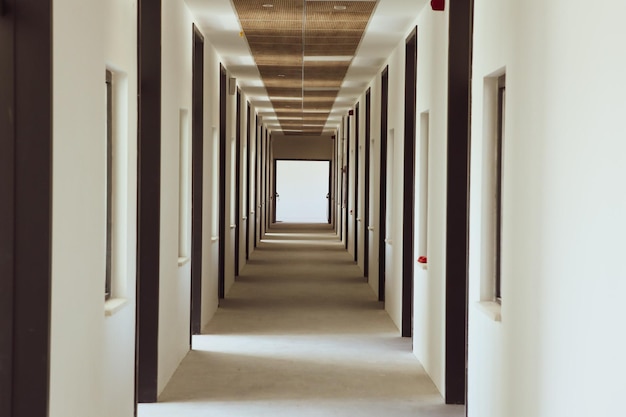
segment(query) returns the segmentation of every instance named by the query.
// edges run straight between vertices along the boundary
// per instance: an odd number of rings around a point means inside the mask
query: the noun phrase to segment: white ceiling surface
[[[369,83],[378,73],[387,58],[410,29],[411,24],[428,0],[379,0],[354,59],[353,59],[326,125],[328,131],[338,128],[342,116],[354,105]],[[241,28],[233,5],[230,0],[185,0],[200,27],[221,58],[222,62],[257,109],[264,123],[274,132],[279,133],[281,129],[245,38],[240,36]]]

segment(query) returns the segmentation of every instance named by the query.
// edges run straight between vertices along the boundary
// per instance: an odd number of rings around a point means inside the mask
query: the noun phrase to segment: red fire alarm
[[[348,113],[349,116],[353,116],[354,114],[354,110],[352,109],[350,109]]]
[[[445,0],[431,0],[431,6],[434,11],[444,11],[445,9]]]

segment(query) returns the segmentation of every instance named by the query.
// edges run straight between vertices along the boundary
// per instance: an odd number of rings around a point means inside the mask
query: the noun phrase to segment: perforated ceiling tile
[[[339,1],[283,0],[232,0],[248,45],[257,65],[276,115],[284,133],[296,135],[309,134],[320,134],[334,104],[335,99],[376,5],[378,1]],[[341,57],[333,62],[333,57]]]

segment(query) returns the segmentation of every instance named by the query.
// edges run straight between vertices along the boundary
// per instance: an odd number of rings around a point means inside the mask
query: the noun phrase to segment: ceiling
[[[274,133],[290,135],[318,135],[337,129],[342,118],[354,104],[396,46],[405,36],[415,18],[428,0],[186,0],[199,25],[227,68],[258,111],[263,123]]]

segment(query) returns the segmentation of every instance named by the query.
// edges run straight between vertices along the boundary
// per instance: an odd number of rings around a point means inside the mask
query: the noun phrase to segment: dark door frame
[[[271,202],[273,199],[271,193],[270,187],[271,181],[271,162],[270,143],[271,137],[268,130],[266,128],[265,133],[266,142],[265,143],[266,150],[265,159],[265,197],[266,201],[265,208],[265,229],[266,231],[270,228],[271,208]]]
[[[364,156],[365,160],[364,169],[364,202],[363,213],[364,237],[364,276],[369,278],[369,251],[370,229],[369,225],[370,209],[370,164],[371,166],[370,155],[371,148],[370,144],[371,138],[371,89],[368,87],[365,97],[365,139]]]
[[[250,248],[250,210],[251,176],[250,170],[251,166],[251,131],[250,120],[251,112],[250,103],[248,100],[246,107],[246,158],[246,191],[245,220],[246,224],[245,233],[245,259],[249,260]]]
[[[328,192],[327,196],[328,202],[328,211],[327,216],[328,224],[332,224],[333,216],[332,217],[333,199],[334,201],[333,194],[333,172],[334,164],[333,162],[335,159],[333,154],[333,158],[329,162]],[[334,135],[333,140],[334,142]]]
[[[345,117],[346,122],[345,123],[345,138],[346,146],[345,153],[346,157],[345,174],[346,181],[345,192],[345,249],[348,250],[349,234],[349,213],[350,213],[349,209],[350,189],[349,185],[350,173],[350,117],[349,115]]]
[[[358,262],[358,248],[359,226],[359,169],[360,151],[359,147],[360,137],[359,133],[360,129],[359,122],[360,124],[360,107],[359,103],[356,103],[355,108],[355,163],[354,186],[354,206],[353,210],[354,218],[354,262]]]
[[[274,174],[272,180],[272,189],[271,193],[273,197],[276,197],[277,193],[277,177],[276,172],[277,164],[278,160],[274,159],[273,162],[273,166]],[[272,222],[276,224],[276,212],[277,198],[273,198],[272,201]]]
[[[405,84],[404,145],[404,152],[403,205],[402,270],[402,337],[412,337],[413,314],[414,245],[415,171],[416,112],[417,68],[417,59],[418,37],[417,26],[411,33],[406,41]]]
[[[0,112],[0,369],[7,370],[0,373],[0,416],[13,416],[13,399],[14,345],[14,290],[16,278],[15,273],[15,190],[16,186],[15,169],[16,160],[15,149],[15,123],[9,114],[17,112],[15,94],[19,80],[15,71],[15,15],[8,10],[9,4],[5,2],[4,9],[0,15],[0,108],[10,110]],[[41,393],[35,393],[37,402],[41,402]],[[43,346],[48,346],[50,342],[46,342]],[[46,405],[47,410],[47,397],[45,397]],[[44,410],[38,409],[39,414]],[[9,7],[16,7],[13,3]],[[50,32],[45,34],[50,37]]]
[[[193,70],[192,83],[192,217],[191,234],[192,238],[191,263],[191,321],[190,344],[191,348],[191,335],[201,333],[202,282],[203,212],[203,151],[204,107],[203,103],[204,95],[204,37],[194,23],[193,28],[193,51],[192,66]]]
[[[161,51],[162,12],[161,1],[150,2],[138,0],[138,141],[137,264],[136,290],[137,294],[136,311],[136,402],[157,402],[158,363],[159,310],[161,185]]]
[[[386,274],[386,241],[387,193],[387,157],[388,127],[388,107],[389,85],[389,68],[387,65],[381,74],[381,112],[380,116],[381,120],[380,145],[380,175],[379,218],[379,249],[378,300],[384,302],[385,300]]]
[[[335,171],[336,179],[335,177],[336,193],[335,199],[336,201],[333,209],[336,217],[335,226],[336,232],[339,236],[339,240],[341,241],[343,234],[342,221],[343,223],[341,206],[343,195],[343,162],[339,155],[341,155],[340,148],[342,142],[339,136],[339,132],[337,132],[335,143],[335,153],[336,167]]]
[[[226,239],[226,153],[227,103],[227,73],[224,66],[220,63],[220,83],[219,110],[220,114],[219,151],[219,243],[218,266],[218,297],[222,300],[225,296],[225,267],[226,247],[225,248]]]
[[[265,128],[261,125],[260,149],[261,147],[260,162],[260,197],[259,220],[259,240],[262,240],[265,232],[265,206],[266,202],[265,195],[266,182],[265,169],[265,153],[266,155],[265,146]]]
[[[259,118],[258,113],[255,118],[256,123],[255,126],[255,165],[254,174],[255,178],[254,183],[254,220],[253,224],[254,232],[254,248],[257,248],[260,232],[259,234],[258,221],[260,200],[259,196],[260,174],[259,168],[260,152],[260,133]]]
[[[446,242],[446,332],[445,401],[449,404],[464,404],[467,393],[467,313],[468,299],[467,286],[468,282],[469,190],[469,179],[468,174],[471,140],[471,72],[473,44],[473,22],[474,4],[473,0],[451,0],[449,8],[450,12],[448,66],[448,128]]]
[[[241,143],[241,91],[238,86],[236,93],[236,125],[235,129],[236,133],[235,156],[235,220],[234,265],[234,275],[239,276],[240,250],[240,237],[241,215]]]
[[[3,110],[0,114],[0,366],[0,414],[15,417],[48,416],[50,377],[50,345],[52,188],[52,1],[28,0],[5,0],[0,15],[0,106]]]

